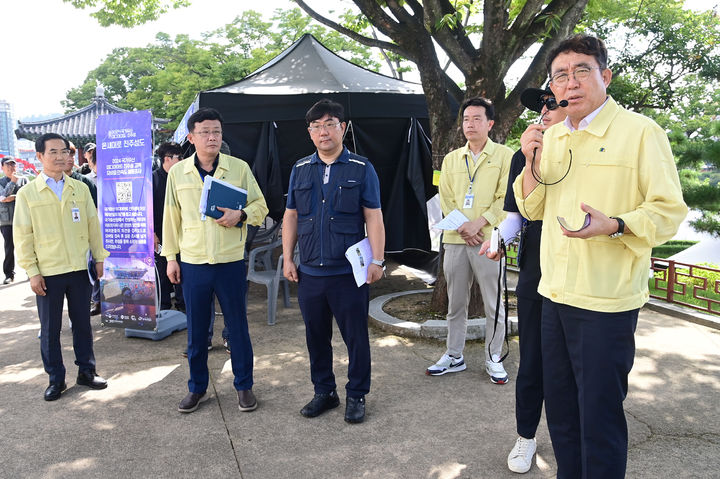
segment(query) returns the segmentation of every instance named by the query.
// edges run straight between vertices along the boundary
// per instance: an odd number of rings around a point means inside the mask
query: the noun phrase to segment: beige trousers
[[[447,284],[448,302],[448,311],[446,319],[448,323],[447,354],[458,356],[462,354],[466,338],[468,307],[473,275],[478,283],[482,297],[486,320],[485,339],[485,359],[490,360],[490,354],[500,356],[505,335],[505,313],[502,300],[496,326],[495,319],[498,290],[498,275],[504,262],[497,262],[477,254],[481,246],[472,246],[453,244],[444,244],[445,251],[444,258],[444,272]]]

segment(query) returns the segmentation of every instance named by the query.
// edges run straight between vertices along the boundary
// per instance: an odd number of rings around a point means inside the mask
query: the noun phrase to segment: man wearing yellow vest
[[[648,300],[648,276],[651,248],[672,238],[687,213],[667,135],[654,121],[620,107],[605,91],[613,75],[607,67],[607,51],[601,39],[581,34],[566,39],[548,54],[547,64],[551,90],[559,103],[566,101],[566,120],[553,126],[533,125],[520,137],[527,164],[513,185],[519,212],[529,220],[543,220],[540,257],[542,276],[537,290],[543,298],[541,335],[546,418],[558,466],[557,478],[623,478],[626,470],[628,437],[623,405],[635,352],[634,337],[640,307]]]
[[[43,399],[50,401],[58,399],[66,388],[64,367],[60,342],[63,302],[67,297],[69,318],[72,322],[73,347],[79,371],[76,384],[104,390],[108,383],[96,374],[89,307],[90,285],[87,270],[87,254],[89,249],[96,260],[95,266],[98,278],[103,276],[103,261],[109,254],[103,247],[97,211],[89,190],[84,184],[63,173],[70,153],[68,141],[59,134],[47,133],[38,138],[35,145],[37,157],[44,168],[36,179],[18,191],[13,227],[18,263],[27,272],[32,290],[35,294],[41,326],[41,357],[50,382]]]
[[[168,174],[164,207],[162,255],[167,258],[167,276],[173,284],[182,283],[188,322],[188,359],[190,371],[189,392],[177,407],[180,413],[190,413],[196,410],[200,403],[208,399],[209,370],[207,365],[209,328],[214,294],[218,298],[229,333],[228,343],[231,351],[231,362],[239,410],[245,412],[256,410],[258,404],[253,391],[253,352],[248,327],[246,301],[247,282],[244,255],[248,224],[260,226],[268,211],[264,197],[247,163],[240,159],[220,153],[223,134],[223,119],[219,112],[211,108],[199,108],[187,121],[188,139],[195,147],[196,153],[172,166]],[[200,214],[199,209],[204,180],[207,175],[247,190],[246,204],[240,209],[217,207],[224,215],[217,219]]]
[[[502,309],[496,312],[498,275],[501,267],[499,263],[478,254],[483,241],[490,238],[492,231],[504,218],[503,203],[513,151],[509,148],[493,142],[488,136],[494,122],[494,107],[487,99],[477,97],[467,100],[461,107],[463,133],[468,141],[466,145],[449,153],[443,160],[439,186],[441,207],[445,216],[457,209],[469,219],[454,231],[445,231],[443,236],[445,277],[447,281],[448,303],[447,321],[448,325],[447,348],[440,360],[426,370],[426,374],[432,376],[466,370],[466,364],[462,353],[465,345],[470,288],[474,276],[480,288],[486,318],[485,339],[485,370],[494,384],[505,384],[509,380],[500,358],[502,346],[505,335],[505,315]]]

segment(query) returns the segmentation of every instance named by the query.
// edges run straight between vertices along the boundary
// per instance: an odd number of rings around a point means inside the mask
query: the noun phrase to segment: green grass
[[[667,242],[652,249],[651,257],[660,258],[667,258],[684,250],[697,243],[699,241],[681,240],[672,240]]]

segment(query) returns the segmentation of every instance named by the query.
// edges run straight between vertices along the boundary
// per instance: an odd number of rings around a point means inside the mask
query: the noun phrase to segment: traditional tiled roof
[[[81,147],[87,143],[96,141],[95,130],[96,119],[101,115],[127,112],[127,111],[109,103],[104,95],[104,90],[100,86],[96,91],[93,103],[77,111],[56,118],[35,122],[18,122],[18,127],[15,131],[16,138],[25,138],[33,141],[43,134],[50,132],[61,134],[76,145]],[[161,130],[162,125],[169,123],[168,119],[157,118],[153,117],[153,131]]]

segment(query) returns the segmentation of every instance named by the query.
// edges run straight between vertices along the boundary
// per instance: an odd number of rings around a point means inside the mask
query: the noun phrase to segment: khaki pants
[[[479,285],[483,301],[486,320],[485,339],[485,359],[490,360],[490,354],[500,356],[505,335],[505,313],[502,301],[495,332],[495,319],[498,288],[498,274],[503,262],[497,262],[477,254],[481,246],[472,246],[453,244],[444,244],[445,251],[444,258],[444,270],[447,283],[448,303],[447,323],[448,321],[447,354],[455,356],[461,355],[463,351],[466,337],[468,307],[473,274]]]

